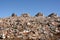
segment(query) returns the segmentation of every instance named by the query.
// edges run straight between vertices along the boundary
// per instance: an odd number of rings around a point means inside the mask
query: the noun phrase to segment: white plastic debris
[[[5,40],[5,34],[2,35]]]
[[[28,21],[27,25],[31,25]]]
[[[27,33],[31,31],[25,30],[24,29],[23,33]]]
[[[56,32],[60,32],[58,29],[59,28],[56,28]]]

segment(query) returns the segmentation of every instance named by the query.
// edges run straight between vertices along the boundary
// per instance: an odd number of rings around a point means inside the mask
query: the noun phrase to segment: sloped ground
[[[43,14],[39,13],[34,16],[35,17],[29,16],[29,14],[23,14],[20,16],[18,16],[14,14],[13,13],[11,17],[4,18],[0,18],[0,40],[60,40],[60,17],[59,17],[55,14],[53,13],[49,15],[48,16],[48,17],[43,16]]]

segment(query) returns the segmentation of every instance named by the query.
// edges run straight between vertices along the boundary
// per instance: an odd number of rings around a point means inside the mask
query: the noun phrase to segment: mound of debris
[[[22,14],[21,16],[17,16],[14,12],[10,17],[4,18],[0,18],[0,39],[3,40],[60,40],[60,17],[59,17],[55,14],[53,13],[47,16],[48,17],[43,16],[43,14],[42,13],[38,13],[34,16],[33,17],[26,13],[27,14]]]

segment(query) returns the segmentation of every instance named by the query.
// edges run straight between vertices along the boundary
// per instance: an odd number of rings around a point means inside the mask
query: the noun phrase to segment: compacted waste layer
[[[45,16],[41,13],[38,13],[34,16],[30,16],[30,15],[26,13],[27,14],[22,14],[21,16],[17,16],[17,15],[13,13],[12,16],[4,18],[0,18],[0,40],[60,40],[60,17],[58,16],[57,15],[57,14],[53,13],[49,14],[51,15]]]

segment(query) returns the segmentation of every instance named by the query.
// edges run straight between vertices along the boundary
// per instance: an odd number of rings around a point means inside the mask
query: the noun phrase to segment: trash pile
[[[22,14],[21,16],[17,16],[17,15],[13,13],[10,17],[2,18],[0,18],[0,39],[3,40],[60,40],[60,17],[56,16],[58,15],[54,13],[52,13],[49,15],[45,17],[45,15],[44,17],[42,13],[38,13],[34,16],[30,16],[30,15],[26,13],[27,14]]]

